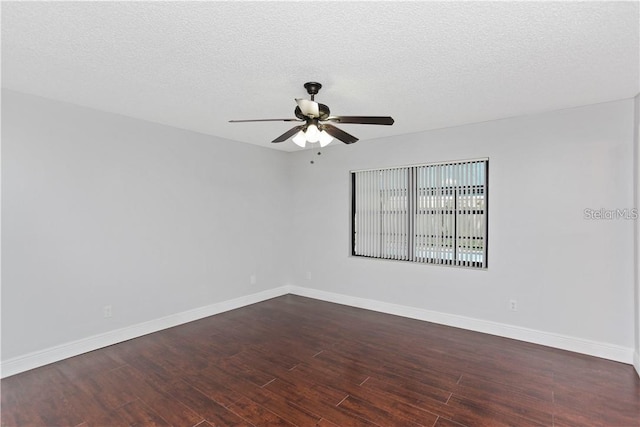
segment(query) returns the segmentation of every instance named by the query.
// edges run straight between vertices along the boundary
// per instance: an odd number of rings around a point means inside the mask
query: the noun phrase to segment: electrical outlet
[[[509,310],[512,311],[518,311],[518,305],[517,300],[513,299],[510,299],[509,302]]]
[[[306,275],[307,280],[311,280],[311,272],[307,272]]]
[[[250,277],[250,284],[255,285],[257,282],[257,278],[255,274],[252,274]]]
[[[112,307],[111,305],[107,305],[103,307],[103,314],[104,318],[111,318],[112,316]]]

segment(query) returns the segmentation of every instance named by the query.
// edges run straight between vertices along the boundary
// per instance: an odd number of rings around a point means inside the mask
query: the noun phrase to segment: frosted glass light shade
[[[328,134],[324,129],[320,133],[319,138],[319,142],[321,147],[325,147],[327,145],[332,142],[333,138],[332,136]]]
[[[306,134],[306,140],[313,143],[318,142],[318,141],[320,137],[320,132],[315,124],[311,124],[307,127]]]
[[[302,148],[304,148],[305,147],[307,138],[306,139],[305,133],[301,130],[292,139],[294,143]]]

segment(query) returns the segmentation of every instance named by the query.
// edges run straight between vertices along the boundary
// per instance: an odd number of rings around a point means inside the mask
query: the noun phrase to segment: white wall
[[[4,90],[2,94],[2,286],[2,360],[199,307],[283,285],[288,280],[286,252],[288,219],[282,214],[290,202],[286,153],[279,152]],[[113,317],[105,320],[102,309],[107,304],[112,305]],[[250,275],[256,274],[257,284],[250,284]]]
[[[596,221],[583,219],[584,208],[633,208],[633,99],[602,104],[532,116],[514,118],[408,135],[386,140],[361,141],[349,147],[329,147],[319,156],[306,151],[292,154],[295,252],[292,261],[295,284],[317,290],[494,322],[616,346],[630,350],[634,347],[633,220]],[[474,158],[490,157],[489,202],[489,269],[484,271],[350,257],[350,170]],[[510,298],[518,299],[519,310],[513,313],[506,308]],[[344,125],[344,129],[358,136],[358,126]]]
[[[351,146],[331,146],[321,151],[279,152],[3,90],[2,99],[2,361],[143,322],[291,284],[294,291],[309,289],[460,316],[634,349],[634,337],[634,221],[592,221],[583,219],[584,208],[631,208],[634,202],[633,159],[634,100],[627,100],[550,113],[470,125],[381,140],[363,141]],[[483,271],[350,257],[350,170],[471,158],[490,157],[489,270]],[[111,303],[114,318],[104,320],[101,308]],[[520,311],[507,311],[507,301],[516,297]],[[358,125],[344,125],[346,130],[358,135]],[[30,358],[32,366],[45,359]],[[249,283],[254,273],[258,284]]]

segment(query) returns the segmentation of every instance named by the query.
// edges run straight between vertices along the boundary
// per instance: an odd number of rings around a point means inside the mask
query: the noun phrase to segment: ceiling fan
[[[306,142],[319,142],[321,147],[326,146],[335,138],[347,144],[351,144],[359,140],[358,138],[346,132],[327,122],[333,122],[347,124],[361,124],[392,125],[394,121],[393,117],[385,116],[332,116],[327,105],[315,102],[314,97],[319,91],[322,85],[316,82],[308,82],[303,85],[310,96],[310,100],[296,98],[297,105],[294,111],[296,118],[278,119],[263,119],[229,120],[234,123],[242,122],[280,121],[299,122],[305,123],[294,127],[273,140],[272,143],[280,143],[293,136],[293,142],[304,149]]]

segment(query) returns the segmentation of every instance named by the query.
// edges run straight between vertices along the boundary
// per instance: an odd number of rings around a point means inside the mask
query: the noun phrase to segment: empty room
[[[1,2],[1,426],[435,426],[439,427],[512,426],[640,426],[640,1],[514,2],[217,1]]]

